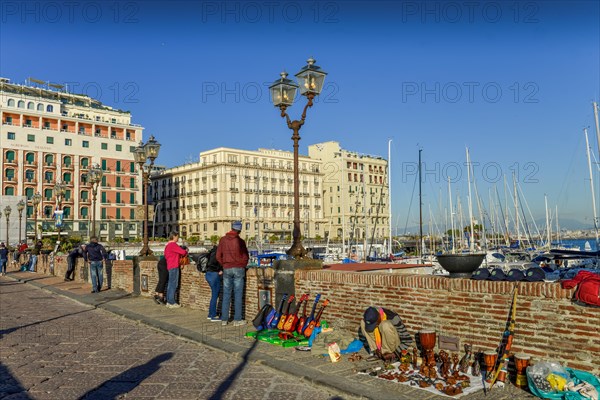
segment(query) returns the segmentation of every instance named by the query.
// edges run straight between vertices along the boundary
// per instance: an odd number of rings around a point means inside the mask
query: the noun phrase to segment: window
[[[130,219],[135,219],[135,211],[134,209],[130,209]],[[130,231],[135,231],[135,226],[134,224],[130,224]]]
[[[7,151],[6,154],[6,160],[9,162],[14,162],[15,158],[15,152],[13,151]]]
[[[24,108],[25,106],[25,102],[23,100],[19,100],[21,101],[18,101],[18,107],[20,108]]]
[[[71,207],[67,206],[63,208],[63,218],[70,218],[71,211]]]
[[[121,161],[117,160],[116,163],[116,171],[119,171],[117,172],[121,171]]]
[[[130,193],[130,204],[135,204],[135,193]]]
[[[15,140],[16,136],[14,132],[7,132],[7,139],[10,140]]]
[[[7,169],[6,168],[6,173],[5,175],[7,180],[10,181],[14,180],[15,172],[15,170],[11,168]]]
[[[44,174],[44,179],[47,183],[51,183],[53,180],[53,172],[51,171],[45,171]]]
[[[15,105],[15,100],[13,99],[9,99],[7,105],[10,107],[14,107]]]
[[[135,164],[134,162],[130,162],[129,167],[129,171],[133,173],[134,171],[135,173]],[[133,187],[133,186],[134,185],[130,186]]]
[[[44,108],[43,104],[39,103],[37,105],[37,111],[43,112]]]
[[[89,148],[89,141],[84,141],[86,140],[82,141],[82,147],[87,148]]]
[[[116,203],[120,204],[121,202],[121,193],[116,193]]]
[[[101,181],[101,186],[105,187],[106,185],[107,187],[107,178],[106,176],[102,176]]]
[[[89,192],[85,190],[83,191],[81,191],[81,200],[88,200],[89,196]]]
[[[82,207],[80,213],[82,218],[87,218],[88,216],[88,207]]]
[[[63,181],[67,183],[71,182],[72,178],[72,176],[70,172],[67,172],[63,174]]]
[[[72,139],[65,139],[65,146],[72,146]]]
[[[122,209],[118,208],[116,210],[116,219],[121,219],[121,210]]]
[[[107,169],[107,162],[104,158],[101,162],[101,167],[103,171],[106,171]]]
[[[130,178],[130,188],[135,188],[135,178]],[[133,163],[132,164],[133,166]]]
[[[53,106],[51,105],[47,105],[46,110],[48,112],[53,112]]]
[[[25,189],[25,194],[28,200],[31,200],[34,193],[34,189],[30,187],[29,187]]]
[[[106,219],[107,217],[106,208],[101,208],[101,217],[102,219]],[[106,230],[106,224],[101,224],[101,231],[102,230]],[[102,225],[104,225],[104,229],[102,226]]]
[[[134,152],[136,148],[135,146],[130,146],[130,152]]]
[[[44,209],[44,214],[46,218],[50,218],[52,216],[53,208],[50,206],[45,206]]]
[[[89,159],[87,158],[82,158],[81,161],[81,167],[84,168],[88,168],[89,164]]]
[[[65,200],[70,200],[71,198],[71,190],[65,190],[65,194],[64,196]]]
[[[107,199],[106,192],[102,192],[101,195],[101,202],[103,203],[107,203]]]
[[[27,141],[30,142],[35,142],[35,135],[31,134],[28,134],[27,137]]]
[[[44,158],[45,164],[49,166],[52,166],[54,162],[54,158],[52,154],[47,154]]]
[[[122,225],[121,223],[117,223],[116,225],[115,223],[115,230],[118,231],[122,231]]]
[[[13,196],[14,194],[14,188],[12,187],[6,187],[4,193],[5,195],[9,196]]]
[[[54,138],[49,136],[50,137],[46,137],[46,140],[47,144],[54,144]]]
[[[71,166],[72,162],[72,158],[69,156],[65,156],[63,159],[63,165],[67,167]]]
[[[122,145],[118,144],[117,146],[116,144],[116,151],[117,151],[121,152],[122,150]]]
[[[117,177],[116,180],[116,187],[118,188],[122,187],[121,184],[121,177]]]
[[[32,182],[34,178],[34,170],[26,170],[25,173],[25,177],[27,182]]]
[[[108,144],[106,143],[101,143],[101,149],[103,150],[107,150],[108,148]]]

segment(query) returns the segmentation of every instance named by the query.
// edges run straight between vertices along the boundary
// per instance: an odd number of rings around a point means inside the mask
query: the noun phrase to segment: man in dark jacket
[[[1,243],[0,244],[0,275],[5,275],[8,261],[8,250],[3,242]]]
[[[90,243],[86,246],[84,254],[84,259],[90,262],[90,272],[92,279],[92,293],[96,293],[101,291],[103,280],[103,263],[107,258],[107,253],[104,247],[98,243],[98,238],[94,236],[90,238]]]
[[[368,352],[377,357],[389,361],[400,358],[401,350],[407,350],[412,343],[412,339],[398,314],[392,311],[382,307],[368,307],[365,312],[358,332],[359,338]]]
[[[86,246],[82,244],[82,245],[78,246],[72,250],[68,255],[66,259],[67,259],[67,264],[68,268],[65,275],[65,281],[70,281],[74,280],[76,261],[77,263],[77,258],[82,257],[83,259]]]
[[[245,269],[249,259],[249,256],[245,241],[239,235],[242,229],[242,221],[234,221],[232,224],[232,230],[220,239],[216,257],[218,262],[223,268],[223,292],[222,313],[221,317],[222,325],[227,325],[229,318],[231,295],[232,289],[234,293],[234,326],[240,326],[246,324],[242,317],[242,307],[245,273]]]
[[[211,297],[209,305],[208,318],[211,322],[217,322],[221,320],[217,315],[217,304],[221,286],[221,277],[223,274],[223,269],[217,260],[217,246],[214,246],[209,252],[209,258],[205,275],[205,278],[211,289]]]

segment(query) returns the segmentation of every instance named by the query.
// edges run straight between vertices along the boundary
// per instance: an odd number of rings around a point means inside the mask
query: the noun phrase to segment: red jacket
[[[241,238],[239,236],[238,232],[232,230],[220,239],[217,251],[217,261],[221,264],[224,269],[231,268],[245,268],[249,260],[249,256],[245,241]]]
[[[175,268],[179,268],[179,260],[180,256],[183,256],[187,254],[187,251],[180,247],[177,243],[173,242],[169,242],[166,246],[164,252],[164,257],[167,263],[167,269],[170,270]]]

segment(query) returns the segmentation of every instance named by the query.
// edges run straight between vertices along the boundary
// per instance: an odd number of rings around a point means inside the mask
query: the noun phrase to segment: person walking
[[[242,306],[245,275],[245,269],[249,260],[249,256],[245,241],[239,235],[242,229],[242,221],[234,221],[231,226],[231,231],[227,233],[220,239],[217,250],[217,260],[223,267],[223,291],[222,313],[221,317],[222,325],[228,325],[232,290],[234,293],[234,326],[240,326],[246,323],[242,318]]]
[[[0,244],[0,275],[6,275],[6,272],[8,260],[8,256],[9,252],[4,243],[2,241]]]
[[[178,232],[172,232],[169,236],[169,241],[165,247],[164,254],[167,264],[168,275],[167,294],[167,308],[181,308],[180,304],[176,303],[175,299],[176,291],[179,285],[180,269],[179,261],[180,257],[187,255],[188,252],[177,244],[179,237]]]
[[[95,236],[90,237],[90,243],[86,246],[84,254],[84,259],[90,263],[90,272],[92,280],[92,293],[97,293],[101,291],[103,280],[103,263],[107,257],[107,253],[104,247],[98,242],[98,238]]]
[[[217,314],[217,304],[221,287],[221,278],[223,274],[223,268],[217,260],[217,251],[218,247],[214,246],[209,252],[209,258],[207,266],[207,270],[205,274],[205,278],[211,289],[211,297],[209,305],[208,318],[211,322],[218,322],[220,319]]]
[[[38,241],[34,246],[31,251],[31,256],[30,263],[29,272],[35,272],[36,267],[39,255],[40,255],[43,245],[42,241]]]
[[[166,258],[161,257],[157,264],[158,280],[157,287],[156,285],[155,291],[154,300],[157,304],[161,305],[166,303],[165,296],[165,290],[167,283],[168,279],[168,275],[167,264]]]
[[[68,267],[66,272],[64,281],[73,281],[74,279],[76,263],[77,263],[77,258],[82,257],[83,259],[86,246],[83,244],[74,248],[66,257],[67,261],[67,267]]]

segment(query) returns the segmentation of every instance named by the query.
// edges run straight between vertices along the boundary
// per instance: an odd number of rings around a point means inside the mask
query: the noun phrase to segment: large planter
[[[437,260],[444,269],[450,273],[450,278],[470,278],[472,274],[482,263],[486,255],[485,253],[467,253],[463,254],[445,254],[437,256]]]

